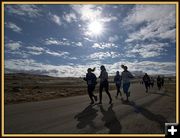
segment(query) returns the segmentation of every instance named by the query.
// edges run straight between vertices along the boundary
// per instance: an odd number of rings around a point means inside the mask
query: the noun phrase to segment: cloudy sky
[[[92,67],[96,67],[96,74],[99,74],[99,69],[100,65],[105,65],[109,74],[114,74],[117,70],[122,71],[120,65],[123,64],[127,65],[130,71],[142,71],[151,74],[175,74],[176,61],[176,34],[176,21],[175,16],[176,12],[175,5],[5,5],[5,20],[4,24],[5,34],[4,39],[5,37],[5,72],[27,72],[62,77],[66,76],[77,77],[85,75],[87,68]]]

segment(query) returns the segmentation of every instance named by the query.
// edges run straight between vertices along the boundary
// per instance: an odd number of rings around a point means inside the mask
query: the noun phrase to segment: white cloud
[[[7,69],[8,70],[13,70],[21,72],[27,72],[39,74],[48,75],[58,77],[80,77],[85,76],[86,72],[87,72],[87,68],[92,67],[90,68],[96,67],[96,69],[95,74],[98,76],[100,72],[100,63],[96,63],[88,65],[72,65],[74,66],[66,65],[61,65],[57,66],[57,65],[44,64],[31,59],[12,59],[8,60],[5,60],[5,73]],[[106,68],[110,76],[111,75],[115,75],[115,73],[117,70],[121,72],[122,71],[121,66],[123,64],[127,65],[129,70],[129,71],[134,72],[146,72],[149,74],[170,74],[175,75],[175,72],[176,64],[171,62],[157,62],[147,61],[143,61],[141,62],[119,62],[112,64],[103,64]]]
[[[82,42],[69,41],[67,38],[63,38],[59,40],[51,37],[52,38],[48,38],[44,41],[45,45],[52,45],[67,46],[80,47],[84,47],[83,46]]]
[[[21,41],[13,42],[15,41],[11,41],[7,43],[6,42],[5,46],[10,49],[13,50],[17,50],[21,47],[23,46],[21,44],[23,43]]]
[[[141,23],[146,22],[150,22],[154,21],[167,19],[167,17],[170,18],[172,18],[172,21],[170,22],[175,22],[175,18],[174,20],[173,18],[175,14],[175,5],[136,5],[132,10],[128,16],[124,19],[124,25],[132,25]]]
[[[97,48],[102,49],[109,48],[118,47],[113,43],[106,43],[102,42],[104,43],[95,43],[91,46],[94,48]]]
[[[145,25],[138,30],[137,30],[129,34],[128,39],[127,37],[126,42],[141,41],[143,41],[147,39],[153,39],[158,38],[165,39],[169,39],[173,41],[175,41],[175,34],[176,14],[175,5],[136,5],[135,8],[133,8],[129,15],[124,19],[123,24],[127,29],[129,25],[130,27],[138,25],[145,23],[143,24]]]
[[[81,42],[77,42],[76,45],[77,46],[82,47],[83,46]]]
[[[27,52],[30,54],[35,55],[39,55],[43,54],[44,50],[45,51],[42,47],[30,46],[32,47],[28,46],[30,47],[25,47],[30,50],[32,50]]]
[[[136,44],[134,47],[133,45],[129,47],[126,51],[128,52],[125,52],[129,55],[139,54],[141,57],[146,58],[154,57],[159,56],[163,54],[164,54],[165,48],[166,47],[169,45],[166,43],[154,43],[152,44]]]
[[[62,24],[61,20],[59,16],[54,14],[50,14],[50,19],[55,23],[60,26],[62,25]]]
[[[85,21],[89,20],[93,20],[100,17],[101,15],[101,10],[100,9],[96,9],[96,6],[94,5],[72,5],[72,9],[74,10],[81,16],[81,20]]]
[[[100,21],[105,22],[117,21],[119,19],[117,17],[113,16],[107,16],[109,17],[104,17],[100,19]]]
[[[120,56],[121,55],[116,52],[111,51],[113,52],[97,52],[89,55],[88,58],[88,59],[97,60],[102,60],[108,58],[115,58]]]
[[[22,29],[14,23],[10,22],[9,23],[5,23],[6,27],[12,29],[12,31],[19,33],[21,33]]]
[[[116,35],[112,36],[110,36],[109,39],[110,42],[114,42],[118,40],[120,38]]]
[[[67,13],[69,14],[65,13],[65,15],[63,17],[66,22],[70,23],[77,20],[76,14],[74,13]]]
[[[63,56],[69,55],[69,52],[63,52],[65,51],[61,52],[63,51],[56,52],[48,50],[45,51],[45,52],[50,55],[62,57]]]
[[[45,45],[70,45],[70,42],[66,39],[63,38],[63,40],[58,40],[54,38],[47,38],[45,41]]]
[[[94,60],[101,60],[112,56],[110,54],[109,52],[97,52],[95,53],[94,53],[88,56],[90,57],[87,58]]]
[[[32,51],[28,51],[29,54],[36,55],[47,54],[53,56],[64,57],[68,55],[70,55],[70,53],[69,52],[61,51],[57,51],[59,52],[52,51],[48,49],[45,49],[41,47],[31,46],[33,47],[28,47],[26,48]]]
[[[41,52],[42,51],[43,51],[45,50],[41,47],[32,46],[30,47],[30,46],[26,48],[28,49]]]
[[[15,55],[21,56],[19,57],[24,58],[28,58],[29,56],[29,55],[26,51],[22,50],[14,51],[5,50],[5,53]]]
[[[7,7],[7,12],[13,15],[15,14],[21,16],[25,16],[32,17],[32,18],[40,16],[40,14],[41,10],[35,5],[29,4],[28,5],[20,4],[19,5],[17,4],[15,5],[9,5],[5,6]]]
[[[99,19],[97,20],[103,23],[107,22],[116,21],[117,19],[117,17],[110,15],[103,15],[103,9],[102,7],[104,6],[94,5],[73,5],[71,6],[74,11],[80,15],[80,19],[83,21],[93,21]]]

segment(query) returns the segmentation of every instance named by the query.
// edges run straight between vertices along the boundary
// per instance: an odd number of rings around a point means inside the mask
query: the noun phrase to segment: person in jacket
[[[134,78],[134,76],[128,71],[128,67],[123,65],[120,66],[122,67],[124,71],[121,73],[123,85],[123,90],[126,95],[126,101],[129,101],[128,98],[130,95],[129,89],[130,85],[130,79]]]
[[[148,91],[149,86],[150,88],[150,78],[148,74],[146,72],[144,76],[143,75],[143,80],[146,90],[146,94]]]
[[[162,85],[162,81],[160,76],[158,76],[157,79],[157,84],[158,90],[161,90]]]
[[[122,78],[120,74],[119,75],[119,70],[118,72],[117,70],[116,75],[114,78],[114,83],[115,81],[117,91],[116,98],[118,98],[119,92],[121,97],[122,95],[122,94],[120,90],[121,86],[121,82]]]
[[[84,79],[87,83],[87,89],[89,97],[91,101],[90,105],[91,104],[94,104],[94,100],[97,101],[97,96],[94,95],[93,92],[95,89],[95,87],[97,83],[97,78],[95,74],[91,72],[95,71],[95,67],[94,69],[88,68],[86,76]]]
[[[102,104],[102,92],[104,88],[105,90],[105,91],[109,98],[109,104],[113,103],[112,102],[112,99],[110,94],[109,91],[109,85],[108,78],[108,74],[106,70],[105,66],[102,65],[100,68],[101,70],[100,77],[99,75],[100,80],[99,95],[99,101],[100,99],[99,104]]]

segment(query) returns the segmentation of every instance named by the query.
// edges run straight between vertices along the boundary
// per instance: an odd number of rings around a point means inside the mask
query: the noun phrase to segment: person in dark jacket
[[[162,75],[161,80],[161,85],[163,88],[164,84],[164,77]]]
[[[146,90],[146,94],[148,91],[149,86],[150,88],[150,78],[146,72],[145,75],[143,77],[143,81],[145,85]]]
[[[90,105],[91,104],[94,104],[94,100],[97,101],[97,96],[94,95],[93,92],[97,83],[96,79],[97,81],[97,79],[96,75],[93,73],[91,72],[95,71],[95,67],[94,69],[88,68],[87,72],[89,72],[85,75],[87,76],[83,79],[87,82],[87,89],[89,97],[91,101]]]
[[[157,84],[158,90],[160,90],[162,86],[162,81],[160,76],[158,76],[157,79]]]
[[[154,79],[155,78],[151,77],[150,82],[151,87],[153,88],[154,84]]]
[[[114,83],[115,81],[117,91],[116,98],[118,98],[118,97],[119,92],[121,97],[122,95],[122,94],[120,90],[121,86],[122,77],[120,75],[118,70],[116,73],[116,76],[114,78]]]
[[[108,78],[108,74],[106,70],[105,66],[102,65],[100,68],[101,70],[100,77],[99,75],[100,80],[99,95],[99,101],[100,99],[99,104],[102,104],[102,93],[104,87],[106,94],[108,95],[110,102],[109,100],[109,104],[112,104],[112,100],[111,96],[109,92],[109,85]]]

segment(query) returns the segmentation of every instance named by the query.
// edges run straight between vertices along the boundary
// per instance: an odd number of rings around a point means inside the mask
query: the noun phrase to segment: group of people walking
[[[123,90],[126,96],[126,100],[128,101],[128,98],[130,95],[129,89],[130,85],[130,79],[135,77],[128,71],[128,67],[123,65],[121,65],[124,71],[120,75],[119,71],[116,72],[116,76],[114,77],[114,81],[116,85],[117,90],[117,94],[116,97],[118,97],[119,93],[122,97],[122,94],[120,90],[121,85],[121,81],[123,85]],[[84,79],[87,83],[87,89],[91,103],[89,104],[94,104],[94,101],[97,101],[97,96],[93,94],[93,92],[95,89],[97,82],[97,78],[95,74],[93,73],[95,70],[95,68],[91,69],[92,68],[88,68],[86,76]],[[109,89],[108,74],[106,70],[105,66],[102,65],[100,68],[101,72],[100,73],[99,79],[100,77],[99,94],[99,103],[97,104],[102,104],[102,94],[104,88],[105,90],[105,91],[109,98],[109,104],[113,103],[112,102],[112,98],[110,92],[109,94]]]
[[[148,74],[146,72],[145,75],[144,75],[142,80],[142,84],[144,84],[146,89],[146,94],[150,88],[151,86],[153,89],[154,83],[155,81],[153,77],[150,78]],[[157,86],[159,91],[164,85],[164,77],[162,77],[158,76],[156,82],[157,80]]]

